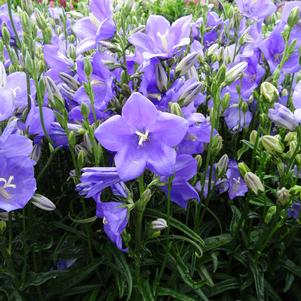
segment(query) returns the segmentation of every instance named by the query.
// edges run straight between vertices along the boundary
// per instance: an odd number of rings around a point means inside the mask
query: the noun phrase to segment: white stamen
[[[138,145],[141,145],[139,146],[143,145],[144,142],[148,140],[149,131],[148,130],[144,133],[142,133],[139,131],[134,132],[139,136],[139,140]]]
[[[168,33],[168,31],[166,31],[165,34],[162,35],[159,31],[157,34],[161,41],[163,49],[167,52],[168,52],[168,44],[167,37],[166,37]]]
[[[11,196],[7,190],[5,189],[10,188],[16,189],[16,185],[11,183],[14,179],[14,176],[10,176],[7,181],[5,178],[0,178],[0,183],[3,183],[4,185],[0,187],[0,195],[6,199],[8,199],[7,200],[11,198]]]
[[[104,216],[103,220],[103,224],[106,225],[108,222],[106,218]]]

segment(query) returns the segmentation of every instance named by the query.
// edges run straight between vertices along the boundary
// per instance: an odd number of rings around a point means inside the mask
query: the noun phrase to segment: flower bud
[[[229,158],[227,154],[224,154],[219,160],[217,163],[216,168],[217,176],[218,178],[222,178],[225,174],[228,168]]]
[[[192,52],[182,59],[176,67],[175,72],[176,70],[176,74],[181,75],[182,75],[188,72],[191,67],[197,62],[199,55],[197,52]]]
[[[294,7],[291,11],[287,21],[288,25],[292,28],[297,24],[300,19],[300,9],[298,7]]]
[[[48,95],[48,99],[54,104],[56,103],[59,105],[61,104],[57,102],[57,100],[60,100],[61,103],[62,104],[65,106],[62,95],[61,94],[57,86],[53,80],[53,79],[48,76],[44,76],[43,79],[46,89]]]
[[[221,136],[220,135],[216,135],[213,137],[212,146],[212,151],[215,156],[219,153],[223,146],[223,140]]]
[[[256,144],[257,136],[258,134],[256,130],[252,130],[249,137],[249,141],[254,145]]]
[[[76,143],[76,139],[75,134],[73,131],[70,131],[68,137],[68,141],[71,147],[74,147]]]
[[[7,77],[5,68],[2,62],[0,62],[0,87],[4,88],[5,86],[6,88],[7,82]]]
[[[297,141],[297,133],[295,132],[288,132],[285,137],[284,140],[284,141],[289,143],[289,142],[293,141]]]
[[[272,154],[277,153],[281,154],[284,150],[284,146],[283,145],[279,140],[279,138],[275,136],[265,135],[260,140],[262,145],[268,153]]]
[[[28,14],[24,11],[22,11],[21,15],[21,19],[22,27],[25,33],[28,33],[30,36],[32,29],[32,23]]]
[[[195,158],[197,162],[198,171],[200,168],[201,168],[203,160],[202,161],[202,156],[199,154],[198,153],[195,157]]]
[[[227,108],[229,107],[230,99],[230,95],[227,91],[227,94],[226,92],[222,100],[221,99],[221,103],[223,111]]]
[[[32,74],[34,70],[34,66],[33,61],[28,51],[26,51],[25,60],[25,69],[31,74]]]
[[[166,220],[162,218],[159,218],[151,222],[152,226],[152,229],[156,231],[160,231],[166,229],[168,227],[167,222]]]
[[[172,113],[178,116],[183,116],[183,113],[179,104],[177,103],[170,103],[170,109],[171,113]]]
[[[226,66],[224,65],[222,65],[219,69],[216,76],[216,82],[220,84],[222,84],[225,80],[226,70]]]
[[[216,42],[215,44],[213,44],[208,48],[207,53],[208,56],[211,56],[217,52],[219,48],[219,46]]]
[[[85,58],[84,63],[84,71],[87,78],[89,80],[93,71],[93,68],[91,62],[89,58]]]
[[[237,64],[236,65],[226,72],[225,77],[226,84],[228,85],[237,80],[240,78],[246,69],[248,65],[246,62],[241,62]]]
[[[248,166],[243,162],[239,162],[241,163],[238,163],[238,168],[242,176],[244,177],[247,172],[250,172],[250,170]]]
[[[156,81],[157,86],[161,93],[162,92],[167,90],[168,79],[165,71],[161,63],[157,63],[155,67]]]
[[[6,26],[3,25],[2,28],[2,39],[5,45],[9,45],[10,43],[10,34]]]
[[[81,111],[82,116],[86,119],[88,119],[88,117],[90,113],[90,109],[88,105],[86,103],[82,102],[81,105],[80,109]]]
[[[285,206],[287,205],[290,198],[290,194],[289,190],[288,190],[285,187],[281,188],[281,189],[277,191],[276,196],[277,194],[277,203],[282,204],[280,205]]]
[[[60,79],[62,79],[71,89],[75,91],[79,88],[80,84],[75,78],[68,74],[64,72],[60,72],[59,75]]]
[[[298,145],[297,141],[291,141],[289,144],[289,149],[286,153],[285,155],[286,157],[291,159],[295,153],[296,149],[297,149]]]
[[[269,109],[269,113],[268,114],[269,118],[277,125],[281,127],[285,128],[291,131],[293,131],[298,125],[298,121],[294,114],[286,107],[278,103],[275,103],[274,109]]]
[[[38,9],[36,8],[34,12],[35,12],[35,15],[38,27],[42,30],[43,30],[47,27],[47,23],[44,17]]]
[[[49,199],[42,195],[36,193],[32,198],[32,204],[41,209],[47,211],[52,211],[56,209],[56,207],[54,203],[49,200]]]
[[[182,106],[186,106],[190,104],[201,91],[202,85],[200,82],[196,82],[187,87],[187,88],[182,94],[179,98],[179,102]]]
[[[275,214],[276,214],[277,208],[274,204],[273,206],[269,207],[269,208],[266,215],[264,219],[264,222],[267,224],[269,224]]]
[[[32,153],[31,154],[31,159],[35,161],[36,162],[38,162],[41,156],[42,152],[42,146],[39,144],[34,144]]]
[[[268,82],[263,82],[260,87],[260,92],[263,97],[268,103],[272,103],[276,101],[279,97],[279,93],[277,88],[272,84]]]
[[[259,191],[260,191],[264,192],[265,190],[263,185],[259,177],[253,173],[251,172],[247,172],[244,176],[244,181],[245,181],[247,185],[250,189],[252,191],[257,195]]]
[[[80,169],[85,166],[87,153],[83,148],[81,148],[78,150],[77,159],[78,165]]]
[[[298,166],[301,166],[301,154],[297,154],[295,158],[296,161]]]

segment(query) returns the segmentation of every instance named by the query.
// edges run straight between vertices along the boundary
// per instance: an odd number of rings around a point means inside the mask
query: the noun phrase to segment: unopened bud
[[[166,220],[162,218],[159,218],[151,222],[152,226],[152,229],[156,231],[161,231],[167,228],[168,227],[167,222]]]
[[[272,103],[276,101],[279,97],[279,93],[277,88],[271,83],[267,82],[263,82],[260,87],[260,92],[263,97],[268,103]]]
[[[247,172],[250,172],[250,170],[248,166],[243,162],[239,162],[241,163],[238,163],[238,168],[242,176],[244,177]]]
[[[180,99],[179,102],[182,106],[186,106],[190,104],[196,97],[201,91],[202,85],[200,82],[195,82],[185,89],[184,93],[182,93],[182,94],[179,99]]]
[[[198,153],[195,157],[195,158],[197,162],[198,171],[201,167],[203,162],[202,156],[199,154]]]
[[[156,64],[155,69],[156,78],[156,82],[158,89],[162,92],[167,90],[168,79],[165,71],[161,63],[159,62],[160,63]]]
[[[257,136],[258,136],[258,132],[256,130],[252,130],[249,137],[249,141],[254,145],[256,144]]]
[[[2,38],[5,45],[9,45],[10,43],[10,34],[6,26],[2,26]]]
[[[222,109],[224,110],[229,107],[230,99],[230,94],[227,92],[224,96],[222,100],[221,101]]]
[[[89,58],[85,58],[84,63],[84,71],[87,78],[89,80],[93,71],[93,68],[91,62]]]
[[[75,78],[68,74],[64,72],[60,72],[59,75],[62,80],[73,90],[75,91],[79,88],[80,84]]]
[[[225,77],[226,84],[228,85],[237,80],[240,78],[246,69],[248,65],[246,62],[241,62],[237,64],[236,65],[226,72]]]
[[[300,19],[300,9],[298,7],[294,7],[291,11],[287,21],[288,25],[292,28],[293,27],[297,24]]]
[[[273,206],[269,207],[269,208],[264,219],[264,222],[267,224],[269,224],[275,214],[276,214],[277,208],[274,204]]]
[[[56,209],[56,207],[54,203],[50,201],[47,197],[44,196],[39,194],[35,194],[32,198],[32,204],[41,209],[47,211],[52,211]]]
[[[177,74],[182,75],[188,72],[191,67],[197,62],[199,55],[197,52],[194,52],[189,54],[180,61],[178,65],[177,65],[175,70]]]
[[[225,80],[226,70],[226,66],[224,65],[222,65],[219,69],[217,73],[216,78],[217,83],[222,84]]]
[[[285,137],[284,140],[284,141],[289,143],[289,142],[293,141],[297,141],[297,133],[295,132],[288,132]]]
[[[177,103],[170,103],[170,109],[171,113],[172,113],[178,116],[183,116],[183,113],[179,104]]]
[[[250,189],[252,191],[257,195],[259,191],[264,192],[265,190],[263,185],[259,177],[253,173],[251,172],[247,172],[244,176],[244,181],[245,181],[247,185]]]
[[[281,154],[284,150],[284,146],[283,145],[280,141],[278,137],[275,136],[265,135],[260,140],[262,145],[268,153],[272,154],[277,153]]]
[[[217,163],[216,168],[217,176],[218,178],[222,178],[225,174],[228,168],[229,158],[227,154],[224,154],[219,160]]]
[[[290,194],[289,190],[288,190],[285,187],[281,188],[281,189],[277,191],[277,202],[283,206],[286,206],[290,198]]]
[[[212,144],[212,149],[213,153],[215,156],[219,153],[223,146],[223,140],[221,136],[220,135],[216,135],[211,139],[213,139]]]

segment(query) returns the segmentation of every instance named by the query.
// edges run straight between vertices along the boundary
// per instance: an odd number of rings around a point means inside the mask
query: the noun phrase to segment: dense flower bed
[[[125,1],[91,0],[89,6],[79,1],[60,1],[61,7],[41,1],[26,0],[15,6],[12,0],[0,7],[0,240],[1,300],[134,300],[299,300],[301,271],[300,242],[301,98],[301,1],[292,1],[279,4],[269,0],[237,0],[235,5],[229,2],[183,1]]]

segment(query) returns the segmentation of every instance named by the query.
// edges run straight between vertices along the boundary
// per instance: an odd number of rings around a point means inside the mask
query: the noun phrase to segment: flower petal
[[[138,130],[142,131],[146,131],[147,126],[154,122],[157,118],[158,112],[154,104],[148,99],[141,94],[135,91],[129,98],[125,104],[122,110],[122,115],[127,122]]]
[[[118,151],[122,149],[125,144],[129,144],[131,140],[135,138],[133,135],[134,131],[131,129],[120,115],[115,115],[107,120],[98,127],[95,131],[95,136],[101,145],[107,149],[111,151]]]
[[[186,134],[188,127],[188,122],[183,118],[179,116],[170,113],[160,112],[155,123],[152,124],[149,129],[155,139],[156,140],[160,140],[161,142],[170,146],[174,146],[180,143]]]

